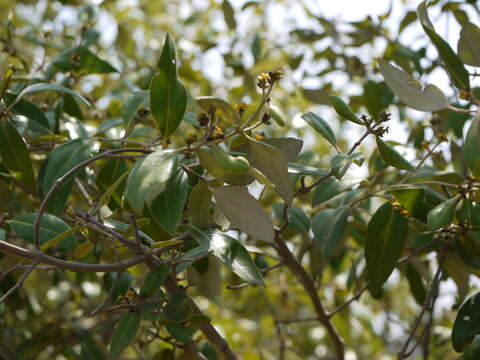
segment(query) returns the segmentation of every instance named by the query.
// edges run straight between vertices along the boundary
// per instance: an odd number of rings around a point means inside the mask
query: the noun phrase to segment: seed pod
[[[213,154],[215,159],[218,163],[221,168],[228,172],[239,174],[246,173],[250,171],[250,166],[249,161],[245,158],[241,156],[235,157],[230,155],[224,151],[217,145],[213,145],[212,150],[213,148]]]

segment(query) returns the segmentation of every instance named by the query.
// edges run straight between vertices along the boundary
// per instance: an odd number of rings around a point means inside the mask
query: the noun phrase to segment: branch
[[[417,341],[409,351],[408,349],[410,344],[417,330],[421,323],[422,318],[426,311],[432,308],[435,301],[438,295],[438,288],[441,280],[442,272],[441,268],[443,263],[445,259],[445,252],[443,252],[439,261],[438,268],[431,283],[429,291],[423,304],[420,312],[414,324],[411,329],[408,337],[399,353],[397,355],[397,360],[402,360],[407,358],[413,353],[417,346],[418,346],[419,342]],[[424,335],[423,331],[420,338]],[[427,331],[427,328],[423,329]]]
[[[314,281],[293,255],[286,244],[280,236],[280,234],[277,229],[275,236],[275,241],[278,247],[279,254],[284,258],[286,264],[302,285],[310,298],[318,317],[318,321],[325,327],[334,344],[337,354],[337,360],[344,360],[344,345],[343,341],[330,321],[329,317],[326,313],[319,297],[317,291]]]
[[[153,255],[158,255],[179,244],[153,249],[151,252],[152,255],[146,254],[142,254],[123,261],[112,264],[90,264],[72,261],[66,261],[45,254],[37,250],[35,251],[31,251],[7,242],[0,240],[0,250],[26,258],[30,259],[39,263],[45,263],[56,266],[58,268],[74,272],[120,272],[138,264],[146,261]],[[186,232],[172,239],[173,240],[183,240],[189,236]],[[159,260],[161,264],[171,264],[177,262],[174,260],[167,259],[165,260]]]
[[[34,226],[34,243],[38,251],[40,248],[40,225],[41,219],[46,209],[46,206],[51,197],[55,194],[62,184],[64,184],[69,177],[73,175],[79,170],[84,167],[100,159],[102,159],[114,154],[129,152],[150,153],[153,151],[145,149],[137,148],[123,148],[121,149],[115,149],[106,151],[97,155],[78,164],[72,168],[59,178],[57,179],[46,195],[42,201],[38,212],[35,219]]]
[[[0,299],[0,303],[2,302],[17,289],[21,287],[30,274],[36,267],[38,264],[38,262],[34,262],[25,272],[22,276],[13,287],[8,290]]]

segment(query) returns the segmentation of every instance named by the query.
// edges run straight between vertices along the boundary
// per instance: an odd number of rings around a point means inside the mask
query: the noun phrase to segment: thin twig
[[[30,274],[36,267],[38,264],[38,262],[34,262],[34,263],[29,266],[29,267],[22,276],[13,287],[8,290],[0,299],[0,303],[2,302],[9,296],[17,289],[21,287]]]

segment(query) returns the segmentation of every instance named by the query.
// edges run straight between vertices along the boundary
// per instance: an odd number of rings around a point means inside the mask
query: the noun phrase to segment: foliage
[[[476,359],[480,351],[478,314],[480,263],[480,156],[480,91],[476,86],[476,67],[480,67],[480,28],[475,24],[476,2],[435,1],[406,12],[394,32],[391,12],[350,23],[317,15],[317,11],[296,1],[230,2],[97,1],[98,5],[77,1],[0,1],[2,25],[0,35],[0,359],[77,359],[132,358],[165,359],[315,359],[375,358]],[[278,8],[288,14],[289,7],[298,9],[308,21],[294,20],[282,35],[267,21]],[[454,46],[435,28],[431,11],[460,25],[458,46]],[[415,25],[424,32],[414,44],[406,43],[405,33]],[[451,86],[435,85],[439,72],[447,75]]]

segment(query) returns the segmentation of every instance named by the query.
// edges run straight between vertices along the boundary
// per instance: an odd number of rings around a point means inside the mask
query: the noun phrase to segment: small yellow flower
[[[233,108],[234,108],[234,110],[240,113],[242,113],[248,108],[248,104],[247,104],[243,102],[235,104]]]
[[[220,127],[216,126],[215,127],[213,131],[213,135],[217,137],[222,136],[224,133],[222,129]]]
[[[271,82],[271,78],[269,74],[267,73],[261,73],[257,78],[257,86],[262,89],[265,89],[269,87]]]
[[[136,296],[136,292],[132,290],[129,290],[128,292],[127,290],[126,297],[130,300],[134,299]]]

